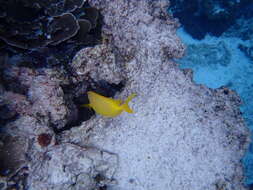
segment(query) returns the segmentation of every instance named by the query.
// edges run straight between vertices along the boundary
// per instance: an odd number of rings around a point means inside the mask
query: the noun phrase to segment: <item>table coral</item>
[[[52,61],[44,57],[49,57],[47,54],[54,58],[53,62],[59,61],[60,63],[70,61],[70,59],[65,56],[71,54],[72,57],[78,50],[78,45],[81,46],[90,45],[98,43],[100,36],[99,30],[100,25],[99,14],[98,10],[89,6],[85,0],[66,0],[38,1],[33,1],[33,2],[22,0],[17,1],[1,1],[0,5],[3,9],[0,26],[0,39],[6,43],[4,50],[5,49],[12,53],[17,52],[22,53],[19,58],[25,62],[32,63],[33,66],[36,66],[36,62],[45,62],[42,66],[50,65]],[[59,59],[58,56],[63,56],[65,59]],[[30,56],[34,57],[32,62]]]

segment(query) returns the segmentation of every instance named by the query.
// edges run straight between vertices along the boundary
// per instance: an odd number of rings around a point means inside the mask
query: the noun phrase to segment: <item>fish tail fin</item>
[[[137,94],[131,94],[126,100],[124,104],[122,104],[122,106],[124,110],[125,111],[129,113],[134,113],[134,111],[130,108],[128,104],[136,95]]]
[[[134,113],[134,112],[129,106],[127,103],[124,103],[122,106],[123,110],[129,113]]]
[[[129,96],[128,97],[125,102],[125,103],[129,103],[133,98],[137,96],[134,92],[133,94],[132,94]]]

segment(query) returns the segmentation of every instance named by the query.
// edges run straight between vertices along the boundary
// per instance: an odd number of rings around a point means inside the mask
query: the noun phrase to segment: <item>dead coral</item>
[[[5,176],[5,178],[1,178],[6,185],[6,189],[11,189],[15,188],[23,190],[27,188],[27,180],[29,172],[28,163],[33,158],[28,155],[31,150],[39,152],[43,149],[35,143],[34,144],[36,137],[40,134],[48,134],[51,138],[51,143],[47,145],[49,147],[55,143],[55,139],[53,131],[48,127],[46,121],[39,121],[32,117],[26,116],[22,116],[14,121],[10,122],[5,126],[1,126],[0,151],[1,171],[1,177]]]
[[[70,66],[72,69],[74,75],[78,77],[79,80],[83,80],[88,78],[89,77],[90,77],[95,81],[97,82],[101,80],[104,80],[110,83],[113,83],[118,84],[123,80],[123,76],[120,75],[122,67],[121,66],[116,64],[115,56],[112,51],[112,50],[109,46],[103,45],[99,45],[93,48],[87,48],[83,49],[79,52],[77,54],[74,58]]]
[[[48,189],[52,190],[69,189],[81,189],[85,188],[90,190],[105,186],[105,184],[114,183],[111,179],[113,175],[118,164],[118,160],[116,155],[109,153],[105,151],[101,151],[93,148],[83,147],[67,143],[63,143],[65,144],[58,145],[50,149],[42,156],[38,160],[34,160],[31,166],[31,170],[34,175],[29,177],[29,183],[31,189],[43,190],[46,184]],[[97,175],[103,176],[103,180],[97,181],[95,179]],[[54,168],[53,170],[48,170],[48,166]],[[56,176],[61,176],[60,178]]]
[[[27,149],[27,140],[24,138],[16,136],[6,135],[1,135],[0,142],[0,172],[1,176],[7,176],[11,174],[16,172],[25,162],[25,153]]]

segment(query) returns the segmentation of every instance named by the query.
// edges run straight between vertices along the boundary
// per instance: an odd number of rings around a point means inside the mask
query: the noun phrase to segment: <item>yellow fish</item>
[[[107,117],[114,117],[120,114],[124,111],[128,112],[129,113],[133,113],[133,111],[128,105],[128,104],[136,95],[137,94],[133,94],[128,97],[125,102],[121,101],[122,100],[117,100],[103,96],[91,91],[88,91],[88,98],[90,103],[82,106],[89,107],[95,110],[97,113]]]

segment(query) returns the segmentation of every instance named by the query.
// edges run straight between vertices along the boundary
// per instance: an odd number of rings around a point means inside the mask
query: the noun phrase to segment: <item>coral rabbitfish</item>
[[[104,116],[109,117],[114,117],[120,114],[124,111],[128,112],[129,113],[133,113],[133,111],[128,105],[128,104],[136,95],[137,94],[132,94],[127,98],[125,102],[121,101],[123,100],[118,100],[106,97],[91,91],[88,91],[88,98],[90,103],[89,104],[81,105],[83,106],[92,108],[97,113]]]

